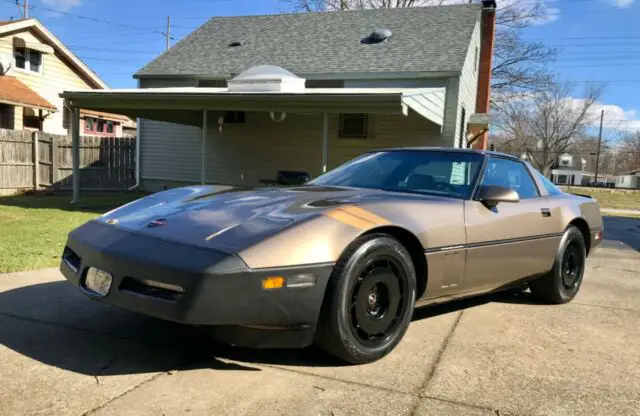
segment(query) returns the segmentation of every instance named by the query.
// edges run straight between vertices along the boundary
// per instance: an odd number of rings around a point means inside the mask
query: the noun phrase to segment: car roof
[[[394,148],[386,148],[375,150],[376,151],[392,152],[395,151],[421,151],[438,152],[461,153],[467,153],[483,155],[488,156],[495,156],[512,159],[512,160],[523,161],[516,156],[494,151],[460,148],[438,147],[396,147]]]

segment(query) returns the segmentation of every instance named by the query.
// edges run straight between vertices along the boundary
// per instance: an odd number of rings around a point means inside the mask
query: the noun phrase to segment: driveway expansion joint
[[[450,341],[456,330],[463,314],[464,310],[459,311],[454,322],[436,354],[436,357],[430,369],[427,373],[423,382],[419,388],[417,395],[422,397],[426,397],[426,391],[435,374],[436,370],[439,365],[450,342]],[[410,414],[414,416],[419,406],[419,402],[417,402]]]
[[[155,380],[161,376],[168,374],[165,372],[155,374],[149,378],[141,382],[121,393],[115,396],[107,401],[84,413],[80,416],[88,416],[104,408],[116,400],[120,398],[125,396],[131,392],[146,384]]]

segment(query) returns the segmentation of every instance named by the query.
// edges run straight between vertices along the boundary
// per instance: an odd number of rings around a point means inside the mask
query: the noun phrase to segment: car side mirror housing
[[[480,201],[488,207],[492,208],[496,206],[500,203],[518,203],[520,200],[519,194],[513,189],[499,186],[487,186],[482,188],[480,196]]]

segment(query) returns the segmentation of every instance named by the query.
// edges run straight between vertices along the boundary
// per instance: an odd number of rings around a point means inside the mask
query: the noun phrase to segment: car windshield
[[[470,198],[482,161],[482,155],[473,153],[438,151],[400,150],[396,151],[384,151],[365,154],[342,165],[309,182],[310,185],[337,186],[378,189],[390,191],[417,193],[466,199]]]

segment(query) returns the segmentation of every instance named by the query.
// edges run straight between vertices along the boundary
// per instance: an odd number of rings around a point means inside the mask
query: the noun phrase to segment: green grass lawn
[[[575,187],[566,187],[565,191],[573,193],[590,195],[597,200],[602,208],[629,209],[636,210],[640,210],[640,191],[614,191],[602,189]]]
[[[74,228],[114,208],[141,197],[142,193],[115,193],[111,194],[84,194],[77,205],[70,205],[71,195],[41,196],[32,195],[0,197],[0,273],[12,272],[57,266],[68,234]]]

